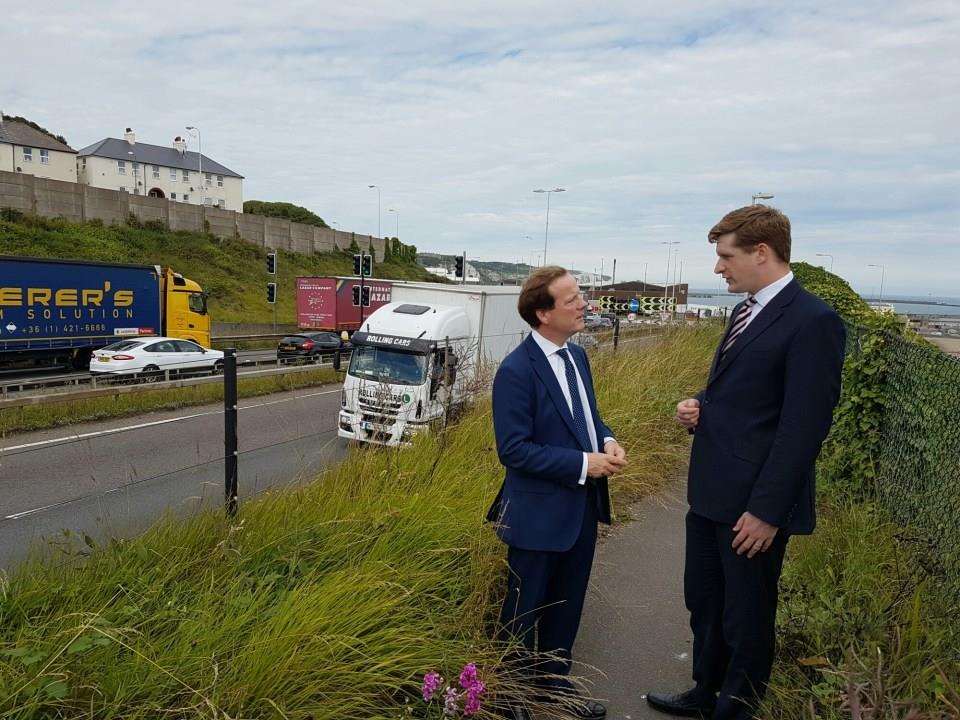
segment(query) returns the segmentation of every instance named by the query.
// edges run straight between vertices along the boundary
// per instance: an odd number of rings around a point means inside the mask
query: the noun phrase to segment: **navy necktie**
[[[585,448],[592,448],[586,422],[586,417],[580,395],[574,367],[566,349],[562,348],[556,352],[563,360],[567,384],[569,391],[574,425]]]

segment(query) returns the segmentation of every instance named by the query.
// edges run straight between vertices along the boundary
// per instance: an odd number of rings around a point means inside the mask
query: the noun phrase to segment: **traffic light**
[[[457,256],[455,259],[455,277],[460,278],[464,277],[464,256]]]
[[[353,258],[354,262],[354,270],[353,274],[356,276],[360,276],[362,267],[362,254],[354,254]]]
[[[272,282],[267,284],[267,302],[273,305],[276,301],[276,297],[277,283]]]
[[[269,252],[266,257],[266,261],[267,273],[272,275],[276,275],[277,261],[277,252]]]
[[[373,256],[365,254],[362,257],[362,273],[364,277],[372,277],[373,261]]]
[[[352,301],[354,306],[360,306],[362,301],[364,307],[370,307],[370,287],[366,285],[361,289],[360,284],[352,286]]]

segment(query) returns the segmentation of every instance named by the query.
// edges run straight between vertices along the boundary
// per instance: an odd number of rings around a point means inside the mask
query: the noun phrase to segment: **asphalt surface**
[[[665,719],[669,717],[651,709],[644,699],[648,691],[682,691],[692,686],[690,657],[692,642],[682,591],[684,542],[685,484],[676,482],[659,494],[645,499],[629,510],[633,520],[615,527],[599,545],[581,626],[573,654],[575,661],[573,672],[587,680],[590,693],[607,705],[609,720]]]
[[[35,547],[51,548],[49,539],[61,537],[63,529],[88,534],[97,541],[109,535],[128,535],[144,530],[167,510],[181,515],[222,504],[224,492],[224,420],[222,403],[16,435],[0,440],[0,568],[8,569]],[[335,436],[341,386],[335,384],[239,401],[239,489],[241,498],[270,487],[302,481],[343,456],[347,444]]]

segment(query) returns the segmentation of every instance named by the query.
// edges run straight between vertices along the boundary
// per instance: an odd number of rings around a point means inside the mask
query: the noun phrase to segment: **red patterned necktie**
[[[731,329],[726,341],[723,346],[721,353],[721,359],[734,343],[739,335],[744,331],[751,316],[753,308],[757,305],[757,301],[755,297],[749,296],[740,308],[736,317],[733,322]]]

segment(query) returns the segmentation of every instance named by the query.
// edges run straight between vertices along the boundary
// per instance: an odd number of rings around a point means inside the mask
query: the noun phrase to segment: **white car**
[[[94,352],[90,364],[90,370],[93,375],[118,374],[141,374],[158,377],[168,370],[172,374],[210,372],[215,374],[223,371],[223,353],[217,350],[206,349],[191,341],[177,338],[161,337],[138,337],[121,340]]]

